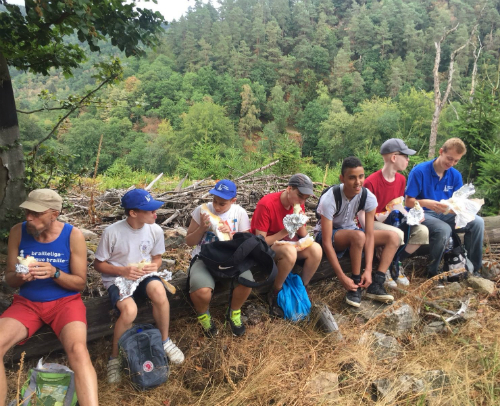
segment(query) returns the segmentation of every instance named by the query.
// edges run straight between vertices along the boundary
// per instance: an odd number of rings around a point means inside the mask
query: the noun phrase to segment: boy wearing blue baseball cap
[[[231,238],[237,232],[250,232],[250,222],[247,212],[240,206],[235,204],[237,194],[236,185],[230,180],[222,179],[209,192],[213,197],[213,202],[199,206],[191,214],[192,218],[186,236],[186,245],[195,246],[192,252],[192,258],[199,254],[202,245],[218,240],[217,234],[221,233]],[[192,264],[189,271],[190,297],[197,312],[199,321],[206,336],[211,337],[217,335],[218,331],[212,320],[209,310],[209,305],[216,282],[201,259],[196,259]],[[232,299],[226,315],[234,335],[239,337],[245,333],[245,327],[241,321],[241,307],[251,292],[251,288],[239,284],[233,291]],[[248,270],[240,275],[246,279],[253,281],[252,271]],[[215,215],[221,220],[212,221]]]
[[[164,236],[161,227],[155,223],[156,217],[156,210],[162,206],[163,202],[154,200],[150,194],[144,189],[133,189],[125,194],[121,201],[127,218],[105,228],[96,252],[94,266],[96,270],[102,274],[102,281],[108,292],[112,305],[121,313],[115,325],[111,356],[108,362],[108,383],[119,383],[121,367],[118,356],[118,341],[125,331],[130,328],[137,315],[137,305],[134,299],[149,298],[153,306],[153,314],[156,324],[162,335],[164,349],[171,363],[180,365],[184,360],[184,355],[181,351],[169,338],[170,307],[164,286],[160,278],[152,276],[143,280],[138,286],[133,295],[120,301],[120,292],[115,283],[115,279],[120,276],[130,280],[136,280],[146,274],[157,271],[162,263],[161,256],[165,250]],[[147,263],[140,269],[136,265],[144,261]]]

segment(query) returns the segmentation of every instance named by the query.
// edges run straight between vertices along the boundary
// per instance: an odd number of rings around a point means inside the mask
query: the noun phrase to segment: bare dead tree
[[[436,51],[435,62],[433,70],[434,82],[434,102],[435,108],[431,124],[431,131],[429,141],[429,148],[428,157],[430,158],[434,157],[436,145],[438,125],[441,112],[447,102],[451,90],[454,71],[455,60],[457,56],[471,41],[477,28],[477,24],[473,27],[469,39],[461,46],[453,51],[450,57],[448,72],[448,80],[446,89],[444,95],[441,97],[439,72],[439,68],[441,57],[441,45],[450,34],[457,30],[459,23],[456,26],[445,32],[441,38],[435,43]]]
[[[477,39],[479,44],[477,46],[475,42],[472,43],[473,48],[474,48],[473,52],[474,58],[473,68],[471,78],[471,89],[470,94],[469,101],[472,102],[475,91],[476,82],[477,70],[477,63],[483,48],[483,45],[478,35]]]

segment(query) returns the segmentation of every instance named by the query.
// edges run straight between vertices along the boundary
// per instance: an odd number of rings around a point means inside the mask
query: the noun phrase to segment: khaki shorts
[[[202,260],[198,258],[192,265],[189,271],[189,293],[192,293],[199,289],[207,287],[213,290],[215,286],[215,281],[213,277]],[[243,272],[240,276],[250,281],[254,281],[252,271],[248,270]],[[234,286],[238,286],[237,282]],[[228,278],[227,281],[231,281]]]
[[[429,232],[427,227],[421,224],[419,225],[411,226],[410,236],[407,244],[418,245],[424,245],[429,243]],[[374,230],[380,230],[393,231],[397,233],[400,237],[401,241],[401,245],[404,245],[404,232],[400,229],[384,223],[378,221],[374,221]]]

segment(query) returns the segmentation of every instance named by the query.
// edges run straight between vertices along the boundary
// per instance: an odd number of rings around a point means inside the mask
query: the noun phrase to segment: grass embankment
[[[136,392],[126,378],[118,387],[106,383],[106,364],[110,349],[110,339],[90,344],[90,352],[98,374],[100,405],[322,405],[331,404],[356,405],[500,405],[500,301],[498,297],[485,298],[473,296],[471,307],[476,316],[467,321],[453,322],[445,333],[423,336],[423,321],[398,340],[401,347],[400,355],[392,358],[379,357],[373,350],[371,335],[360,343],[360,338],[364,333],[377,330],[377,323],[365,324],[360,317],[351,313],[342,303],[344,293],[336,281],[324,281],[312,288],[312,300],[326,302],[337,315],[344,340],[338,343],[335,334],[327,335],[314,329],[311,323],[292,324],[284,321],[272,320],[264,313],[253,319],[256,323],[248,327],[247,334],[240,338],[232,337],[228,326],[219,325],[221,332],[217,338],[211,340],[203,337],[193,317],[174,321],[171,330],[171,336],[185,352],[186,360],[182,366],[172,367],[170,378],[165,385],[147,392]],[[419,377],[429,370],[442,370],[447,376],[445,383],[418,393],[403,390],[404,382],[396,383],[387,398],[374,399],[373,381],[381,378],[396,379],[404,375]],[[331,385],[330,390],[338,395],[337,400],[327,400],[313,390],[312,379],[325,372],[338,374],[338,387]],[[464,288],[458,293],[440,294],[439,303],[443,306],[451,305],[457,298],[472,293]],[[14,398],[18,372],[14,367],[8,370],[9,399]],[[430,288],[419,292],[418,297],[432,298],[437,289]],[[223,308],[212,309],[215,319],[223,320]],[[417,306],[417,296],[410,300],[397,293],[397,298]],[[413,277],[410,291],[418,287],[424,280]],[[263,303],[255,297],[250,301],[251,306],[259,308]],[[421,321],[429,309],[422,305],[420,309]],[[22,379],[28,373],[25,365]]]

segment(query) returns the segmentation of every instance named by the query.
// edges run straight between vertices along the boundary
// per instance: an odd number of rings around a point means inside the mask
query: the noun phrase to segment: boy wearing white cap
[[[162,206],[163,202],[154,200],[146,190],[140,189],[133,189],[123,196],[121,202],[127,218],[111,225],[104,230],[96,252],[94,266],[97,271],[101,273],[104,286],[107,290],[112,304],[120,313],[119,317],[115,324],[111,356],[108,362],[108,383],[118,383],[121,379],[120,373],[121,368],[118,356],[118,341],[125,331],[130,328],[137,315],[137,306],[135,299],[149,298],[152,303],[155,322],[162,335],[165,352],[171,363],[180,365],[184,360],[184,354],[172,341],[169,337],[170,308],[165,288],[160,278],[152,276],[142,280],[134,292],[133,296],[120,300],[120,293],[118,287],[114,284],[116,278],[120,276],[130,280],[136,280],[146,274],[157,271],[161,265],[161,256],[165,250],[164,236],[160,226],[155,223],[156,217],[156,210]],[[149,262],[141,269],[134,265],[143,261]]]

